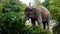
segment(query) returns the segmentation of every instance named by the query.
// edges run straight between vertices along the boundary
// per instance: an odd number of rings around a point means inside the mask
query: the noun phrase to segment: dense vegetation
[[[0,0],[0,34],[51,34],[51,32],[47,30],[42,30],[40,26],[36,26],[35,24],[35,26],[31,26],[31,27],[25,25],[25,21],[22,19],[24,10],[27,5],[23,3],[18,0]],[[46,7],[48,9],[49,9],[50,12],[53,18],[57,21],[57,26],[56,24],[53,28],[53,33],[55,34],[59,34],[60,33],[59,29],[60,27],[59,23],[60,25],[60,11],[59,13],[60,9],[59,10],[60,6],[59,3],[60,5],[60,0],[59,1],[57,0],[45,0],[45,2],[41,3],[40,4],[39,0],[35,0],[35,4],[38,5],[42,5]]]
[[[1,34],[5,34],[4,33],[8,34],[12,34],[21,32],[25,29],[22,28],[25,28],[25,23],[26,22],[22,21],[22,17],[23,13],[22,13],[26,5],[20,2],[18,1],[20,0],[1,0],[0,3],[0,30]]]

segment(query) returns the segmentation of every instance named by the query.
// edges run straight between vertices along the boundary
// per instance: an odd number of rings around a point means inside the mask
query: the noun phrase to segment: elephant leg
[[[35,19],[31,19],[31,22],[34,27],[35,24]]]
[[[42,18],[40,17],[36,19],[38,20],[37,21],[38,25],[42,27],[43,26],[42,22]]]
[[[45,31],[46,27],[46,21],[44,21],[43,24],[43,28]]]
[[[49,22],[47,22],[47,28],[49,31]]]
[[[48,16],[47,19],[47,28],[49,31],[50,20],[50,16]]]

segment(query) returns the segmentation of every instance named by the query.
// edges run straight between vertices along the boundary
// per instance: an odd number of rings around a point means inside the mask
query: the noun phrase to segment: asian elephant
[[[24,15],[25,15],[24,19],[27,20],[31,19],[31,23],[34,25],[35,25],[35,21],[37,21],[38,25],[43,25],[43,29],[46,29],[46,24],[48,29],[49,29],[50,16],[50,13],[47,8],[44,8],[46,7],[35,5],[37,6],[29,6],[25,8]]]

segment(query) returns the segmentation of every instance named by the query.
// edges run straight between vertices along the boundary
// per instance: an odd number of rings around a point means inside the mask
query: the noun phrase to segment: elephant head
[[[28,6],[25,10],[25,14],[30,18],[34,18],[35,16],[35,8],[29,7]]]

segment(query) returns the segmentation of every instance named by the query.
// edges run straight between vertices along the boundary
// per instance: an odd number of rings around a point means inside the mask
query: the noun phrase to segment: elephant
[[[48,9],[43,6],[39,6],[37,5],[35,6],[27,6],[24,11],[24,19],[25,21],[31,19],[31,23],[34,25],[35,25],[35,21],[37,21],[38,25],[43,26],[44,31],[46,29],[46,25],[48,30],[49,28],[50,17],[50,13]]]

